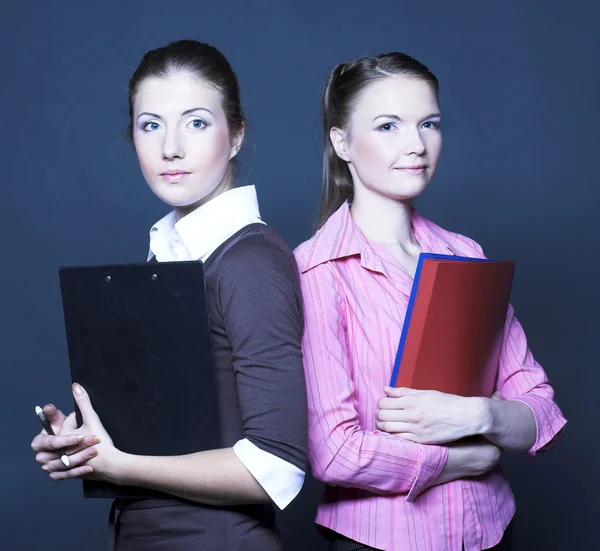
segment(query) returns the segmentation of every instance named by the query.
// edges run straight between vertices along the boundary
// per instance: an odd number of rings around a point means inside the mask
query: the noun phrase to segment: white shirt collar
[[[155,257],[160,262],[188,260],[200,260],[204,262],[221,244],[244,227],[253,223],[265,223],[261,220],[255,186],[243,186],[228,191],[216,197],[176,222],[174,210],[153,225],[150,231],[150,243],[148,259]]]

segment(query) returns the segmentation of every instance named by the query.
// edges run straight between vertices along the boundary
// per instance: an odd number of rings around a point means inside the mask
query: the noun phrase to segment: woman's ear
[[[330,130],[329,134],[331,142],[336,153],[343,161],[349,162],[350,160],[347,150],[348,137],[347,133],[341,129],[333,126]]]
[[[243,123],[238,131],[232,138],[231,142],[231,146],[230,160],[236,156],[241,148],[244,139],[245,131],[245,124]]]

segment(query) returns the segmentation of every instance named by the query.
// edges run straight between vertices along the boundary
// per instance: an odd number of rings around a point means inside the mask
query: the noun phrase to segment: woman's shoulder
[[[241,230],[229,240],[218,254],[219,264],[229,269],[245,271],[249,269],[269,269],[275,266],[286,267],[291,265],[296,270],[296,264],[293,252],[282,237],[272,228],[266,224],[258,223],[247,226]]]
[[[307,266],[309,257],[315,245],[317,236],[316,235],[303,242],[294,249],[293,253],[296,259],[300,272],[304,271],[305,267]]]
[[[437,240],[445,244],[455,255],[476,258],[484,258],[484,253],[482,247],[477,241],[466,235],[453,231],[447,229],[415,212],[415,217],[421,224],[426,226],[427,230],[433,234]]]
[[[298,246],[294,252],[299,269],[301,274],[314,270],[321,271],[333,270],[333,266],[343,264],[341,261],[360,253],[363,246],[363,241],[351,217],[349,203],[345,202],[336,210],[314,234],[313,236]]]
[[[330,273],[334,268],[336,264],[335,260],[347,256],[344,254],[339,254],[327,243],[317,234],[297,246],[294,250],[294,254],[299,271],[301,275],[308,272],[325,273]]]

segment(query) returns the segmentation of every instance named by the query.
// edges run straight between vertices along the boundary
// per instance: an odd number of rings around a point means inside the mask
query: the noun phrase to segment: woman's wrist
[[[121,486],[136,485],[135,480],[135,472],[136,456],[122,452],[119,450],[114,450],[114,454],[107,463],[106,470],[101,475],[103,479],[107,482]]]
[[[473,398],[468,398],[469,402],[470,419],[471,419],[469,436],[480,435],[485,436],[493,431],[494,423],[494,419],[493,400],[480,397],[471,397]]]

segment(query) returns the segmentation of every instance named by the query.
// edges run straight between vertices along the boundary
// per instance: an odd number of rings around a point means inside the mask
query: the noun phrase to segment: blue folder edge
[[[414,279],[408,304],[399,344],[390,381],[389,385],[393,387],[398,375],[402,356],[404,348],[413,308],[418,289],[418,285],[423,264],[426,259],[431,259],[459,261],[484,262],[494,262],[494,260],[483,258],[473,258],[460,256],[428,253],[420,253]]]

